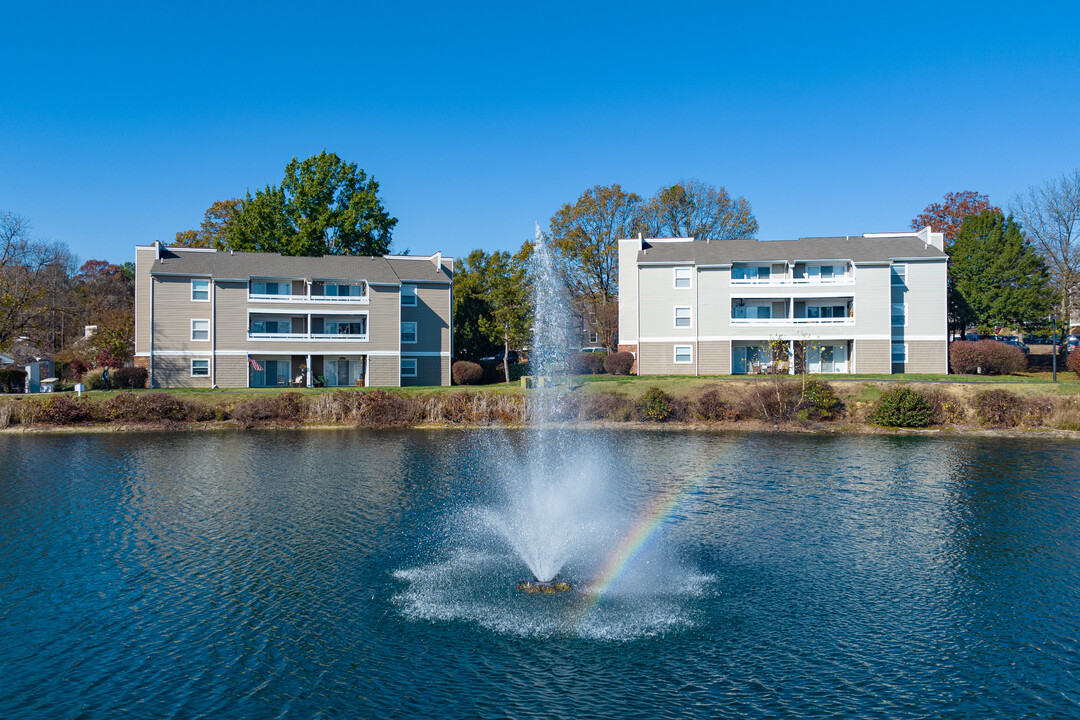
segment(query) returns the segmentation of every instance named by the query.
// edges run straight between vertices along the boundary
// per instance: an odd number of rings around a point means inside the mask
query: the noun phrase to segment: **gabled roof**
[[[223,279],[246,279],[251,277],[321,279],[360,279],[371,283],[400,284],[402,280],[449,282],[452,278],[445,268],[426,257],[389,259],[377,256],[341,256],[305,257],[283,256],[277,253],[192,251],[179,248],[162,247],[150,270],[150,275],[186,275],[212,277]]]
[[[761,241],[750,239],[714,241],[695,240],[688,242],[651,242],[647,239],[643,241],[644,248],[637,253],[638,263],[691,262],[698,265],[727,264],[735,262],[771,261],[838,260],[850,259],[854,262],[887,262],[893,258],[909,258],[946,259],[946,254],[915,236],[869,237],[858,236],[801,238],[793,241]]]

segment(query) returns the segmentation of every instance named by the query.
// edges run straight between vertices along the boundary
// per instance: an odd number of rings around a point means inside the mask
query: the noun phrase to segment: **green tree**
[[[229,226],[239,215],[243,202],[237,198],[216,201],[205,211],[203,222],[198,230],[189,230],[176,233],[172,246],[198,248],[211,248],[222,246],[226,243],[226,232]]]
[[[495,252],[488,256],[484,273],[486,281],[486,295],[490,304],[489,312],[479,318],[479,328],[493,342],[500,343],[503,348],[503,363],[506,383],[510,382],[508,359],[511,346],[519,346],[528,342],[531,334],[531,308],[527,261],[531,248],[527,243],[518,254],[512,256],[506,251]]]
[[[215,247],[240,251],[278,252],[283,255],[306,256],[339,255],[382,255],[390,251],[392,229],[398,221],[386,212],[378,195],[379,184],[355,164],[342,161],[337,155],[324,151],[302,161],[293,158],[286,168],[281,186],[266,186],[253,196],[248,192],[240,205],[236,217],[224,226],[224,242],[215,242]]]
[[[454,350],[457,357],[467,360],[478,360],[482,357],[494,354],[498,347],[480,327],[480,319],[491,313],[491,303],[487,295],[486,274],[487,255],[481,250],[473,250],[467,257],[455,259],[453,284],[453,316]]]
[[[662,188],[646,203],[643,209],[643,221],[646,233],[652,237],[693,237],[697,239],[722,240],[755,237],[759,226],[748,201],[741,196],[733,199],[724,187],[715,187],[697,180],[683,180],[671,186]]]
[[[972,191],[947,192],[942,203],[931,203],[911,221],[911,229],[917,231],[929,226],[936,232],[943,232],[946,247],[958,238],[963,222],[967,217],[978,214],[986,210],[1001,212],[1000,208],[990,204],[988,195]]]
[[[964,220],[958,239],[950,248],[950,270],[955,290],[970,309],[980,329],[988,332],[1000,327],[1014,328],[1023,331],[1041,326],[1057,299],[1050,285],[1050,274],[1042,258],[1036,253],[1011,215],[1006,218],[1001,211],[985,210]]]
[[[641,226],[641,197],[635,193],[625,191],[617,184],[606,186],[596,186],[587,190],[573,203],[564,204],[550,219],[551,240],[572,296],[573,309],[580,317],[590,317],[605,345],[610,347],[617,334],[618,240],[635,235]]]

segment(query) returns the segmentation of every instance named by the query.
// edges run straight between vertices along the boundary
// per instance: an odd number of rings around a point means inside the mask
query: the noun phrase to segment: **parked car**
[[[967,341],[974,342],[982,339],[982,336],[976,333],[967,333],[964,339]]]
[[[581,352],[588,353],[599,353],[607,351],[602,347],[593,346],[591,347],[585,347],[581,348]]]
[[[1001,342],[1017,347],[1025,354],[1029,354],[1030,350],[1025,344],[1015,337],[1005,336],[997,337],[995,339]]]
[[[1066,342],[1066,347],[1067,351],[1071,351],[1080,347],[1080,335],[1071,334],[1067,337]]]
[[[517,364],[519,361],[519,357],[518,352],[514,350],[510,350],[506,356],[506,360],[511,364]],[[504,359],[504,355],[500,353],[496,355],[484,357],[481,358],[481,362],[502,362]]]

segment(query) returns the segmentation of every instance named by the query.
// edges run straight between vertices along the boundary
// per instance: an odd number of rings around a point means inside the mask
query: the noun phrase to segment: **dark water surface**
[[[1080,716],[1080,445],[1046,440],[744,435],[624,431],[581,436],[593,466],[632,513],[662,488],[698,472],[701,481],[660,525],[656,541],[625,576],[640,578],[593,607],[574,599],[525,597],[507,588],[514,560],[495,545],[471,545],[453,521],[461,509],[487,502],[503,472],[484,459],[495,432],[276,432],[0,436],[0,718],[707,717],[999,718]]]

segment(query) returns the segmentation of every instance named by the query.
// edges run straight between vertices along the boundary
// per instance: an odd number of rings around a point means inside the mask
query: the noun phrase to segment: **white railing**
[[[851,325],[855,324],[855,317],[829,318],[738,318],[732,317],[731,324],[737,324],[771,326],[811,324],[844,325]]]
[[[369,304],[370,300],[368,296],[334,296],[280,295],[249,294],[248,301],[253,302],[309,303],[332,302],[343,302],[363,304]]]
[[[838,278],[820,279],[822,278],[791,278],[783,277],[771,278],[767,280],[755,279],[731,279],[731,285],[736,286],[775,286],[798,285],[848,285],[855,284],[855,278],[846,276]]]
[[[308,340],[324,341],[329,340],[360,341],[368,341],[368,334],[338,334],[316,333],[264,333],[248,332],[247,336],[249,340],[263,341],[268,340],[285,340],[289,341]]]

